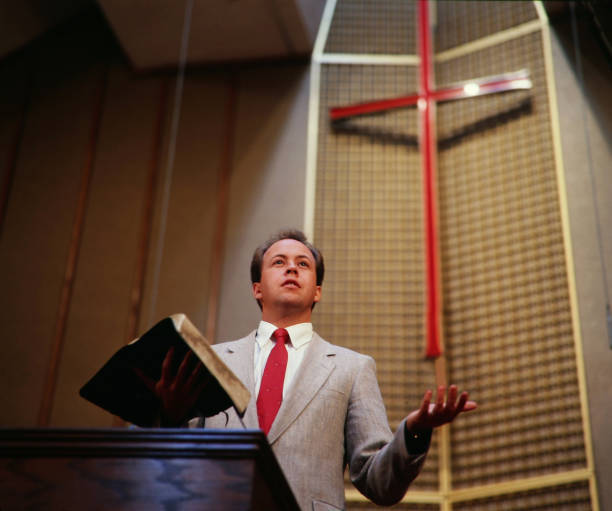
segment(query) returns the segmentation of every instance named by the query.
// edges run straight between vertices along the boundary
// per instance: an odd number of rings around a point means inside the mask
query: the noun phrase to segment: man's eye
[[[303,261],[299,263],[300,265],[304,267],[308,267],[309,266],[307,262]]]
[[[275,265],[282,264],[282,260],[277,260],[272,263]]]

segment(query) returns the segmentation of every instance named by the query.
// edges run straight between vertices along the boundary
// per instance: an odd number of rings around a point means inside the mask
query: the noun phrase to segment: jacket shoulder
[[[225,341],[211,345],[214,351],[218,353],[239,349],[250,342],[253,342],[255,338],[255,330],[254,330],[246,336],[242,338],[235,340]]]
[[[334,344],[324,339],[315,332],[315,337],[321,344],[328,353],[340,358],[356,362],[365,363],[369,361],[374,361],[374,359],[370,356],[342,346]]]

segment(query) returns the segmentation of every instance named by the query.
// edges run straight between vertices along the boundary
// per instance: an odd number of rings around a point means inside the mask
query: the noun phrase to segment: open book
[[[154,381],[160,380],[162,363],[169,349],[174,345],[173,375],[190,348],[211,376],[189,417],[214,415],[233,405],[241,417],[244,413],[250,398],[250,392],[213,350],[205,338],[184,314],[175,314],[159,322],[138,339],[118,350],[102,368],[80,389],[80,395],[84,398],[127,421],[143,427],[154,426],[159,417],[159,403],[156,397],[138,375],[137,369]]]

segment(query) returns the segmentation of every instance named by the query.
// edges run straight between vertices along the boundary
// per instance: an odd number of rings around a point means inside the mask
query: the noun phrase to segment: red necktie
[[[280,328],[275,330],[271,337],[276,339],[276,343],[269,355],[266,364],[263,374],[257,401],[257,408],[260,427],[267,435],[274,420],[282,402],[283,388],[288,356],[287,350],[284,345],[290,341],[287,330]]]

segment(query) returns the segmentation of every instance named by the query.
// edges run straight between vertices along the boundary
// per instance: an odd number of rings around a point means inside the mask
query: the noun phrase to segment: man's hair
[[[286,239],[292,239],[300,242],[306,246],[310,251],[315,261],[316,277],[316,284],[320,286],[322,284],[324,276],[324,261],[321,252],[309,242],[302,231],[295,229],[286,229],[279,232],[272,236],[265,242],[256,248],[252,258],[250,270],[252,283],[261,282],[261,275],[263,259],[265,252],[276,242]],[[262,307],[260,300],[257,300],[260,310]],[[315,303],[311,306],[314,308]]]

